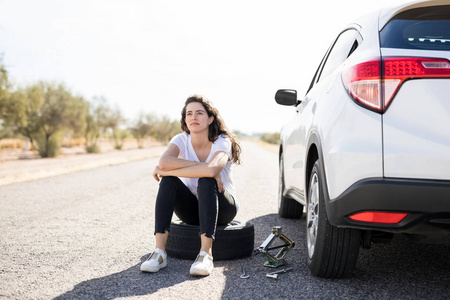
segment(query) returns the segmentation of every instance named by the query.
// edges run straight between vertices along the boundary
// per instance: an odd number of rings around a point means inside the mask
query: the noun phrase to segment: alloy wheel
[[[311,259],[314,254],[317,238],[319,222],[319,186],[318,177],[315,172],[311,178],[309,191],[309,195],[307,213],[307,244],[308,254]]]

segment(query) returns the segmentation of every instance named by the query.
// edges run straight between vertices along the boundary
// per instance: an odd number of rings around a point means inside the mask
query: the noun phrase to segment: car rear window
[[[397,15],[386,24],[380,33],[380,41],[381,47],[386,48],[418,49],[431,50],[445,50],[450,51],[450,5],[444,5],[422,8],[412,9]]]

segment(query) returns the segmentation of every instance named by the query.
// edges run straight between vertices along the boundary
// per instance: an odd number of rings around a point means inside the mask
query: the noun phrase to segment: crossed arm
[[[225,166],[229,158],[225,152],[216,152],[208,163],[191,161],[178,158],[179,152],[179,148],[174,144],[169,144],[167,149],[160,158],[159,165],[155,167],[153,174],[155,180],[159,181],[161,177],[168,176],[174,176],[192,178],[212,177],[216,179],[219,192],[223,192],[223,183],[220,174],[221,171]]]

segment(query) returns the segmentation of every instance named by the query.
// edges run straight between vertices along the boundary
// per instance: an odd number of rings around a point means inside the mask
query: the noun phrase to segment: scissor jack
[[[262,244],[258,248],[254,250],[254,254],[256,255],[260,254],[265,255],[267,260],[264,264],[264,266],[276,268],[277,267],[287,264],[285,258],[290,251],[295,245],[295,243],[283,234],[280,226],[275,226],[277,227],[273,227],[272,232]],[[270,248],[271,244],[273,243],[276,238],[280,238],[284,243],[284,245],[277,246]],[[278,249],[282,248],[276,255],[272,255],[268,252],[271,250]]]

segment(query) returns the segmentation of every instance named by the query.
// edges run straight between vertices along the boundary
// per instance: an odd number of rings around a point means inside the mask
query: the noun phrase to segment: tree
[[[15,132],[20,134],[23,136],[28,138],[33,148],[37,149],[38,147],[35,142],[35,138],[39,130],[39,108],[42,106],[44,99],[41,89],[37,86],[31,86],[26,88],[20,88],[13,92],[10,97],[8,113],[5,121],[11,129],[12,127]]]
[[[179,121],[174,121],[170,120],[167,116],[163,116],[160,120],[159,119],[153,128],[152,128],[151,132],[151,136],[152,136],[156,139],[164,143],[168,143],[173,136],[181,132],[180,124]]]
[[[38,83],[16,91],[11,96],[11,113],[7,120],[8,124],[15,127],[15,130],[29,139],[34,148],[37,149],[41,157],[55,157],[59,151],[61,141],[64,131],[80,135],[86,125],[85,118],[88,106],[85,100],[81,97],[75,97],[71,93],[64,85],[44,82]]]
[[[121,111],[117,107],[113,110],[109,110],[106,120],[107,124],[107,127],[111,130],[115,149],[122,150],[123,146],[125,140],[128,135],[121,127],[125,124],[126,120],[123,116]]]
[[[143,143],[144,139],[150,136],[152,132],[152,128],[154,127],[158,120],[156,116],[153,114],[149,114],[145,115],[144,113],[141,113],[138,117],[133,126],[128,129],[133,136],[137,140],[138,148],[143,148]]]
[[[0,54],[0,140],[10,134],[10,129],[6,127],[7,124],[5,120],[8,114],[10,97],[10,88],[11,88],[8,77],[8,73],[3,63],[3,58]]]
[[[43,99],[44,100],[38,112],[38,131],[36,138],[38,145],[38,150],[41,157],[55,157],[60,147],[60,141],[62,130],[69,130],[73,132],[81,132],[85,125],[85,117],[87,106],[83,98],[79,97],[75,97],[61,84],[56,85],[42,82],[38,84],[38,88],[42,91]]]
[[[111,110],[106,100],[103,96],[98,98],[94,98],[92,102],[89,105],[88,113],[86,116],[86,127],[85,131],[86,151],[89,153],[99,153],[100,150],[97,144],[98,140],[102,134],[106,133],[108,126],[108,116]]]
[[[122,149],[125,139],[131,135],[127,131],[122,128],[126,121],[119,108],[111,109],[107,101],[104,97],[101,97],[93,99],[89,106],[89,112],[86,118],[86,125],[87,123],[85,134],[87,152],[91,153],[100,151],[97,145],[97,141],[102,134],[110,133],[113,140],[115,149]]]

